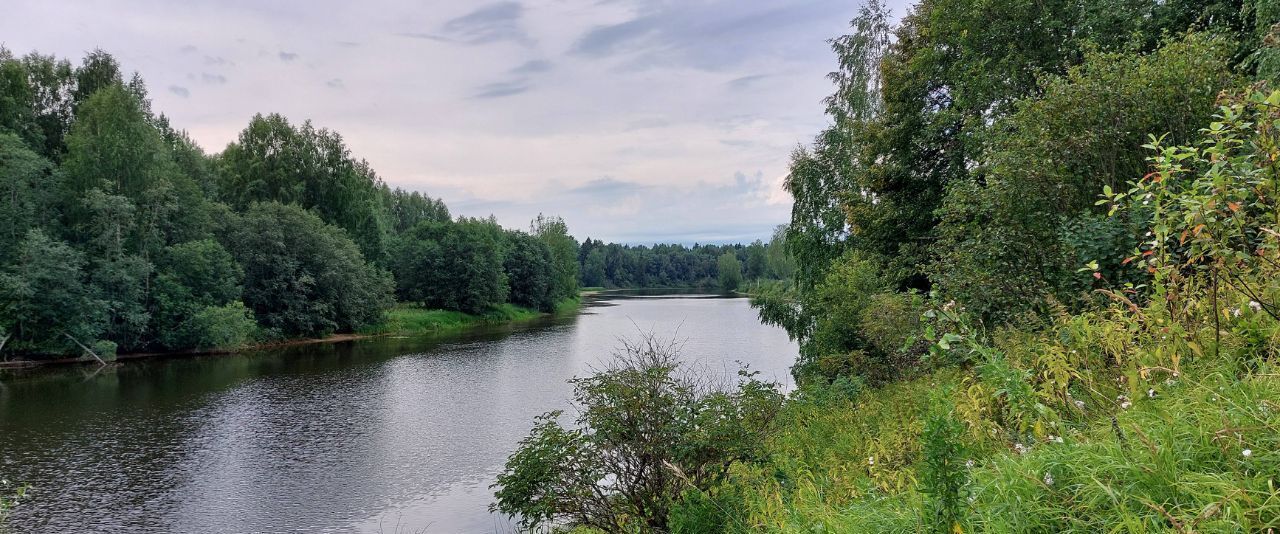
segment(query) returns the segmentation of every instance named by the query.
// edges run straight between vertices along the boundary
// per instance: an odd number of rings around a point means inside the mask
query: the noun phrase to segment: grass
[[[388,311],[384,321],[361,331],[363,335],[405,335],[428,334],[457,331],[478,326],[523,322],[547,316],[548,313],[507,303],[495,307],[484,313],[478,315],[455,311],[424,308],[409,304],[400,304]],[[568,298],[557,303],[553,314],[566,314],[577,310],[580,304],[579,298]]]
[[[1248,313],[1223,321],[1220,352],[1204,349],[1214,338],[1206,318],[1187,323],[1186,344],[1162,338],[1169,320],[1157,321],[1151,330],[1118,314],[1069,317],[1048,331],[1010,336],[995,345],[1012,367],[1026,372],[1033,409],[1019,415],[1008,385],[985,365],[952,366],[849,396],[833,389],[807,387],[787,402],[775,433],[764,445],[764,461],[737,465],[729,482],[714,493],[732,496],[729,503],[738,532],[1137,532],[1280,532],[1280,324],[1264,315]],[[963,424],[964,457],[956,458],[967,476],[960,524],[930,525],[927,488],[922,484],[924,417],[938,401],[938,391],[950,391],[951,417]]]

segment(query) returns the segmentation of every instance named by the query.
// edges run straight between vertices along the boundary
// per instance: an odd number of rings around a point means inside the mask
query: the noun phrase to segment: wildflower
[[[875,460],[874,456],[869,456],[868,459],[868,465],[874,467],[875,464]]]
[[[1125,401],[1121,403],[1120,407],[1125,410],[1129,409],[1132,405],[1133,404],[1129,401]]]
[[[1077,409],[1082,410],[1084,410],[1085,406],[1085,405],[1084,401],[1080,400],[1075,400],[1074,403]]]
[[[1242,456],[1247,458],[1252,456],[1252,452],[1251,449],[1246,448],[1241,451]]]
[[[1044,483],[1048,486],[1053,486],[1054,482],[1054,478],[1050,472],[1046,472],[1043,479]]]
[[[974,460],[970,459],[968,460],[967,460],[965,464],[966,468],[968,468],[972,469],[975,465],[975,464]]]
[[[1170,378],[1165,380],[1165,385],[1170,387],[1174,386],[1177,383],[1174,379]]]
[[[1154,388],[1149,388],[1147,392],[1147,396],[1150,398],[1155,398],[1157,395],[1156,389],[1155,391]]]
[[[1054,442],[1060,444],[1064,443],[1064,439],[1060,436],[1052,436],[1051,439]]]
[[[1230,312],[1233,317],[1239,317],[1241,314],[1241,310],[1238,308],[1234,307],[1230,309]]]
[[[1251,309],[1255,312],[1261,311],[1262,305],[1257,301],[1251,300],[1248,304]]]
[[[1015,451],[1020,455],[1028,453],[1029,448],[1024,445],[1020,443],[1016,443],[1014,446]]]

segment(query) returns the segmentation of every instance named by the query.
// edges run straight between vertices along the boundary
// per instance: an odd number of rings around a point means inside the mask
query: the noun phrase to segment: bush
[[[524,528],[565,523],[593,527],[607,532],[668,531],[671,507],[689,490],[706,491],[723,480],[733,462],[754,459],[783,398],[774,385],[758,382],[747,372],[734,390],[710,387],[708,378],[691,374],[677,359],[677,347],[648,336],[635,343],[626,343],[611,366],[592,377],[575,379],[576,426],[567,429],[559,424],[560,412],[545,413],[507,462],[496,483],[494,511],[520,516]],[[705,510],[693,503],[677,514],[681,521],[707,519]]]
[[[390,274],[366,262],[359,249],[342,229],[325,224],[314,214],[295,206],[276,203],[255,204],[234,225],[225,242],[244,269],[243,303],[252,310],[261,325],[279,334],[289,336],[317,336],[339,331],[352,331],[380,321],[392,302],[393,283]]]
[[[246,346],[255,339],[258,329],[251,312],[243,303],[237,301],[226,305],[205,307],[197,312],[180,326],[189,347],[199,349],[238,349]]]

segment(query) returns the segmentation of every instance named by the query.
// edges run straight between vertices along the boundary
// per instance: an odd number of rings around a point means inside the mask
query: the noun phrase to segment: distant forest
[[[718,288],[733,291],[746,281],[773,280],[789,280],[795,271],[794,262],[785,250],[786,225],[778,227],[768,244],[758,240],[748,245],[695,245],[691,247],[675,244],[658,244],[651,246],[632,246],[587,239],[579,247],[580,282],[585,287],[630,288]]]

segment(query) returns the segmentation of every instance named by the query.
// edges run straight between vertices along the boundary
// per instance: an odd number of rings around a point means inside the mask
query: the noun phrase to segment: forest
[[[1280,523],[1280,191],[1280,4],[1271,0],[1104,0],[1092,2],[1001,0],[922,0],[900,14],[870,0],[843,35],[829,40],[835,57],[827,127],[793,153],[786,187],[795,204],[780,240],[794,265],[790,278],[755,288],[753,302],[762,320],[782,327],[801,344],[794,391],[784,396],[746,371],[738,388],[708,389],[674,362],[670,347],[650,339],[628,349],[629,363],[575,383],[577,419],[541,418],[499,476],[494,509],[521,516],[526,527],[568,523],[582,532],[1273,532]]]
[[[294,124],[278,114],[257,115],[222,152],[209,155],[153,108],[140,75],[127,76],[113,56],[98,49],[79,64],[34,52],[20,57],[0,48],[0,249],[0,357],[42,358],[68,355],[109,359],[116,354],[238,348],[259,343],[379,329],[389,310],[444,310],[479,315],[507,306],[547,312],[578,295],[578,245],[561,218],[538,216],[525,232],[505,229],[493,219],[453,218],[442,200],[389,187],[366,162],[353,156],[338,133],[306,123]]]
[[[763,281],[789,280],[794,270],[794,263],[785,249],[785,224],[776,229],[768,244],[758,239],[748,245],[695,245],[691,247],[675,244],[658,244],[651,246],[635,246],[606,243],[588,238],[581,243],[578,255],[581,284],[585,287],[629,288],[699,288],[732,291]]]

